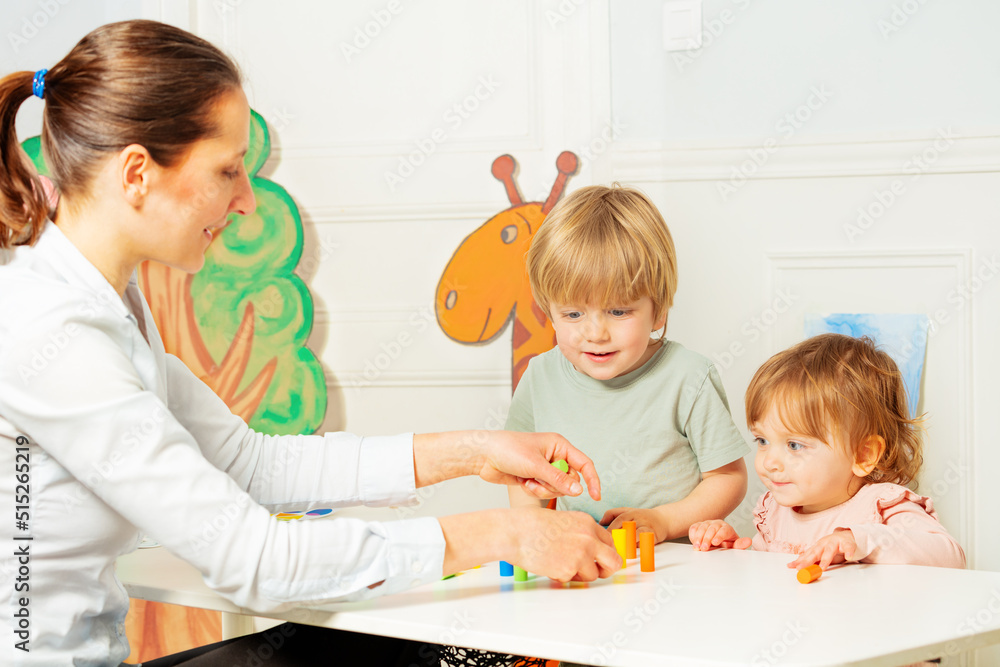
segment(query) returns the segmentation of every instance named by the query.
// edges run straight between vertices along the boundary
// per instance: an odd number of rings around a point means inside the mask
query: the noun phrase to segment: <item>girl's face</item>
[[[844,442],[825,442],[814,437],[791,431],[781,420],[777,407],[773,404],[762,420],[751,425],[750,429],[757,445],[755,460],[756,472],[779,505],[794,508],[801,513],[811,513],[828,509],[847,501],[864,485],[863,478],[856,475],[853,469],[854,459]]]
[[[230,214],[250,215],[255,209],[255,200],[244,164],[244,157],[248,148],[250,119],[249,107],[243,91],[235,90],[220,97],[213,110],[219,134],[194,143],[179,165],[159,169],[155,192],[149,203],[151,216],[155,224],[147,237],[147,255],[156,261],[192,273],[202,269],[205,252],[215,236],[227,225]]]

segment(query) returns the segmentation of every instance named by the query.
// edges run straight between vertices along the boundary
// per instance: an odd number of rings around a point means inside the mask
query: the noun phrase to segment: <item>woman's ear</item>
[[[885,451],[886,445],[883,436],[872,435],[865,440],[858,449],[855,456],[855,462],[852,468],[853,473],[859,477],[865,477],[871,473],[875,468]]]
[[[141,205],[148,193],[152,173],[155,163],[147,149],[143,146],[138,144],[130,144],[119,153],[118,160],[122,191],[125,198],[132,206],[137,207]]]

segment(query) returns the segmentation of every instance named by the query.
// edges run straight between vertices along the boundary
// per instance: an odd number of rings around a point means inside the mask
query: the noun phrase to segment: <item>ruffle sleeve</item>
[[[860,521],[852,521],[848,525],[838,526],[836,530],[851,530],[858,548],[850,560],[870,563],[893,563],[965,568],[966,559],[963,549],[938,520],[931,500],[895,483],[870,485],[858,493],[865,493],[866,517]]]
[[[933,502],[931,498],[920,495],[905,487],[895,484],[874,484],[869,487],[875,492],[873,496],[873,519],[879,523],[885,523],[887,518],[902,510],[901,505],[911,503],[921,508],[928,515],[935,520],[939,519],[933,507]]]
[[[771,520],[773,510],[776,504],[769,491],[763,494],[758,500],[753,514],[755,527],[757,532],[753,538],[752,543],[753,549],[757,551],[771,551],[771,546],[774,542],[774,529]]]

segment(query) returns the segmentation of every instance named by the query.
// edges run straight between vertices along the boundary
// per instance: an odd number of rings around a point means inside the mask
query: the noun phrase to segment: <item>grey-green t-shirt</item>
[[[596,380],[576,370],[557,348],[533,358],[515,391],[506,424],[509,431],[560,433],[594,461],[602,485],[602,501],[594,502],[586,492],[577,497],[559,498],[557,508],[584,511],[600,521],[606,510],[618,507],[649,508],[684,499],[701,480],[701,472],[714,470],[746,455],[750,449],[732,419],[721,380],[711,360],[672,341],[668,341],[640,368],[609,381]]]

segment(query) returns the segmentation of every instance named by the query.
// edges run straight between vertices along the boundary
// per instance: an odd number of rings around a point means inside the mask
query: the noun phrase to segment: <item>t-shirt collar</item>
[[[640,367],[623,375],[606,380],[599,380],[591,377],[575,368],[564,355],[560,353],[561,363],[564,371],[573,383],[582,388],[593,391],[605,391],[609,389],[621,389],[637,381],[655,367],[665,355],[666,351],[673,344],[668,340],[664,339],[658,350]]]

